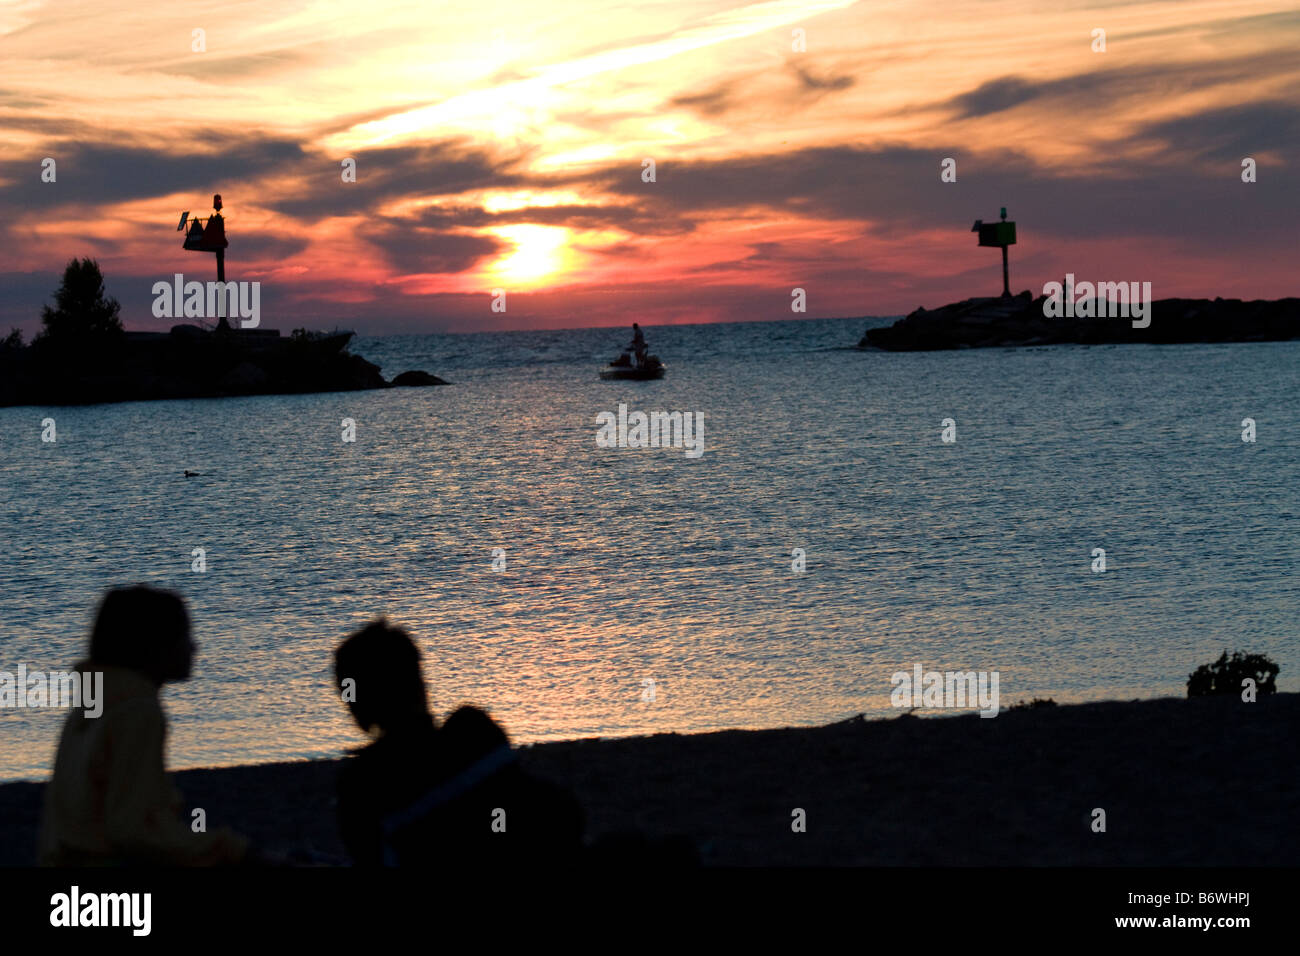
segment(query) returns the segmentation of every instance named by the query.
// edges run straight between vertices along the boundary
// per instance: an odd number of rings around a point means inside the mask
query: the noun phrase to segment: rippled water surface
[[[1296,690],[1300,541],[1300,344],[1078,347],[892,354],[842,350],[862,334],[861,320],[647,329],[670,372],[658,383],[600,382],[595,372],[629,336],[610,330],[359,339],[352,348],[392,373],[422,367],[454,381],[450,388],[0,411],[0,670],[66,668],[81,656],[96,598],[109,585],[142,580],[179,589],[189,601],[200,650],[192,682],[166,688],[174,767],[334,756],[360,739],[332,690],[331,650],[343,636],[380,612],[408,628],[422,646],[431,701],[439,712],[468,701],[490,708],[517,741],[815,723],[858,714],[889,715],[890,673],[912,668],[999,670],[1003,705],[1037,696],[1067,701],[1183,694],[1187,673],[1228,647],[1267,653],[1281,665],[1280,688]],[[595,415],[622,402],[634,409],[702,412],[705,454],[692,460],[679,449],[598,449]],[[49,773],[60,712],[0,709],[0,779],[40,779]],[[55,417],[58,441],[42,444],[40,420]],[[207,572],[191,573],[191,549],[207,549]],[[1258,421],[1258,442],[1242,443],[1242,418]],[[956,420],[957,443],[940,442],[942,419]],[[1095,547],[1106,549],[1107,573],[1090,571]],[[356,443],[341,441],[341,419],[356,421]],[[806,551],[807,572],[792,573],[792,549]],[[505,549],[506,570],[492,570],[492,549]]]

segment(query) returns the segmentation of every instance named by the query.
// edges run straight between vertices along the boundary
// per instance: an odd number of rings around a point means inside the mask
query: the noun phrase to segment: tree
[[[79,260],[73,258],[66,266],[61,285],[55,292],[55,308],[42,307],[43,330],[37,338],[60,343],[91,343],[120,338],[124,332],[119,316],[120,307],[117,300],[105,296],[103,276],[96,261],[85,257]]]
[[[1225,650],[1218,660],[1211,664],[1202,665],[1189,676],[1187,684],[1188,697],[1241,693],[1243,680],[1248,678],[1254,681],[1259,694],[1270,694],[1276,692],[1275,680],[1280,668],[1265,655],[1234,653],[1230,659]]]

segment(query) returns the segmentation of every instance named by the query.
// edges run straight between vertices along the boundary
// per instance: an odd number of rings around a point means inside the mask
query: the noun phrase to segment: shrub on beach
[[[1243,687],[1243,680],[1248,678],[1254,681],[1258,693],[1267,694],[1276,692],[1275,679],[1280,667],[1265,655],[1234,652],[1230,659],[1225,650],[1214,663],[1202,665],[1187,678],[1188,697],[1240,693]]]

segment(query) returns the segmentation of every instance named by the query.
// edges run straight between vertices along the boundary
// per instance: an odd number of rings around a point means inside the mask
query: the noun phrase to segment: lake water
[[[1065,702],[1184,694],[1188,672],[1228,648],[1268,654],[1282,666],[1278,687],[1294,691],[1300,667],[1300,343],[1029,348],[902,354],[847,351],[863,332],[863,319],[648,328],[649,345],[670,367],[661,382],[601,382],[595,373],[630,337],[624,329],[360,338],[352,348],[392,373],[420,367],[454,381],[449,388],[0,411],[0,670],[67,668],[82,655],[94,606],[106,586],[143,580],[180,590],[189,603],[200,648],[191,682],[166,688],[174,768],[334,756],[362,740],[333,691],[331,651],[343,637],[380,612],[409,629],[423,650],[431,704],[442,713],[465,701],[489,708],[517,741],[816,724],[856,715],[892,716],[890,674],[919,662],[931,670],[998,670],[1003,706],[1038,696]],[[629,409],[702,413],[705,450],[597,448],[597,413]],[[62,713],[0,708],[0,779],[43,779],[50,769]],[[39,440],[44,416],[56,418],[57,442]],[[1258,442],[1241,441],[1243,418],[1257,420]],[[206,549],[207,571],[191,572],[192,549]],[[941,442],[942,419],[955,419],[957,442]],[[356,421],[356,442],[341,441],[341,419]],[[1093,573],[1093,548],[1105,548],[1107,572]],[[805,572],[792,571],[793,549],[805,551]],[[505,570],[493,570],[493,548],[504,548]]]

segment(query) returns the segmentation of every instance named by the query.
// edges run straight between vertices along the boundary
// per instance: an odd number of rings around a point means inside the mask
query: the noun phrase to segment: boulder
[[[391,385],[399,387],[417,387],[422,386],[445,385],[450,383],[436,376],[420,370],[412,370],[401,373],[392,379]]]

